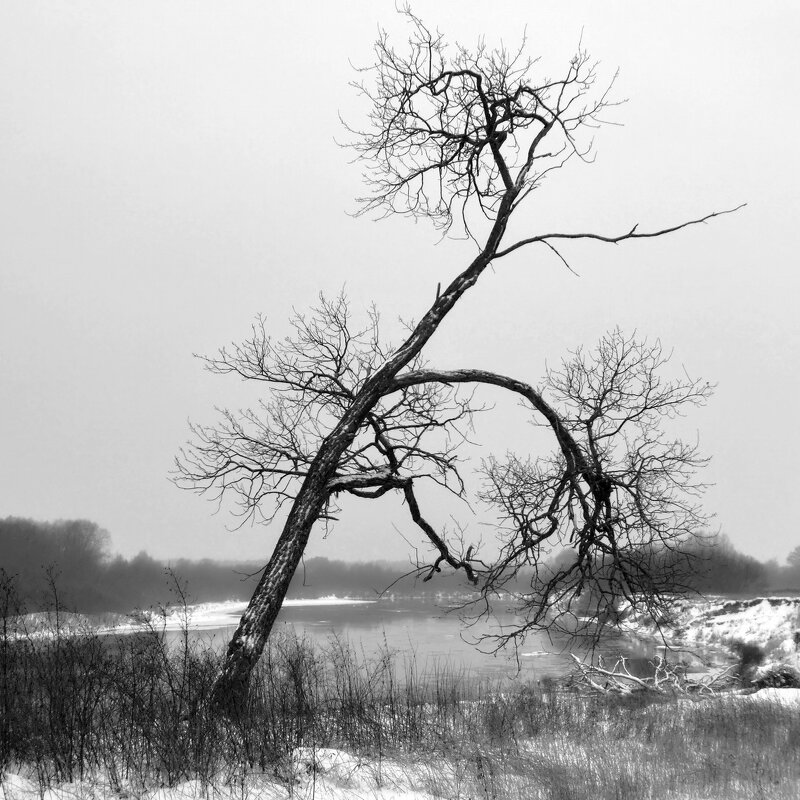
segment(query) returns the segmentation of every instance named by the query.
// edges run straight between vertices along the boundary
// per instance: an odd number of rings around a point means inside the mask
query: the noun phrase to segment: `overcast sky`
[[[208,375],[193,356],[245,336],[256,313],[264,313],[277,336],[285,333],[288,314],[345,287],[356,309],[375,301],[387,320],[418,317],[473,253],[465,242],[439,240],[430,227],[400,219],[382,223],[348,217],[361,190],[359,169],[335,142],[344,138],[338,114],[357,123],[362,107],[350,86],[353,65],[368,63],[378,25],[405,36],[391,1],[291,3],[247,2],[51,2],[4,0],[0,16],[0,516],[92,519],[111,532],[114,549],[128,556],[144,549],[159,557],[267,557],[278,531],[256,527],[230,532],[231,516],[167,480],[175,453],[188,437],[187,420],[213,422],[215,406],[235,406],[243,394],[234,380]],[[800,70],[800,6],[795,2],[502,2],[414,2],[419,16],[461,42],[517,43],[527,27],[528,47],[550,75],[564,68],[581,38],[609,80],[619,67],[615,97],[628,100],[596,134],[594,165],[572,165],[551,177],[515,222],[521,232],[594,230],[609,233],[661,227],[747,202],[746,210],[667,238],[615,246],[580,244],[567,250],[577,278],[543,249],[504,259],[463,301],[432,341],[429,356],[436,367],[486,367],[533,382],[570,347],[592,343],[613,325],[662,341],[689,372],[719,384],[714,399],[686,423],[712,461],[707,505],[737,548],[762,558],[783,558],[800,540],[794,509],[800,429],[795,420],[798,395],[800,204],[798,197],[800,121],[795,86]],[[392,500],[349,506],[333,535],[312,542],[313,554],[340,558],[402,558],[410,549],[394,527],[415,540],[417,535]],[[478,427],[481,452],[525,451],[529,431],[512,406]]]

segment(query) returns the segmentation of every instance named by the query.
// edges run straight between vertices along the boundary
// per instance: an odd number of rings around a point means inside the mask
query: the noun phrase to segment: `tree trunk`
[[[334,475],[340,457],[352,440],[361,422],[380,396],[377,387],[369,391],[366,385],[348,411],[331,434],[324,441],[295,500],[274,551],[249,604],[228,647],[222,670],[215,683],[212,694],[212,703],[228,708],[239,708],[246,698],[250,675],[262,652],[306,546],[313,526],[321,514],[329,493],[327,483]]]
[[[334,475],[342,455],[351,443],[367,414],[390,388],[397,373],[417,355],[461,296],[472,287],[497,252],[517,191],[509,191],[504,198],[485,247],[468,268],[455,278],[420,321],[405,342],[364,385],[333,431],[323,442],[296,497],[274,551],[250,602],[228,647],[222,669],[213,687],[211,701],[216,706],[232,710],[243,708],[252,671],[262,653],[293,576],[305,550],[313,525],[320,516],[328,496],[327,484]]]

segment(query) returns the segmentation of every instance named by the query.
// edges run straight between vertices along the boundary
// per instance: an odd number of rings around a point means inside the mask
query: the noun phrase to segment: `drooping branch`
[[[500,387],[522,396],[553,431],[559,450],[553,455],[524,460],[510,454],[504,463],[492,458],[483,463],[486,486],[480,497],[496,508],[505,526],[499,556],[483,574],[482,598],[498,590],[518,587],[520,576],[527,571],[520,600],[520,622],[499,637],[501,643],[523,638],[527,631],[542,627],[599,631],[605,621],[614,621],[620,601],[658,615],[669,601],[667,595],[681,590],[692,566],[685,540],[700,533],[707,518],[692,500],[704,489],[692,477],[705,462],[694,446],[664,436],[659,421],[681,414],[687,406],[704,404],[713,387],[685,376],[669,381],[659,374],[669,359],[659,344],[649,345],[612,330],[591,355],[578,349],[560,370],[548,370],[545,386],[557,402],[545,400],[542,391],[515,379],[482,370],[417,370],[398,375],[394,388],[435,380],[451,384],[474,382]],[[566,550],[558,560],[547,559],[558,545]]]
[[[428,575],[422,580],[429,581],[434,574],[441,571],[440,563],[445,562],[455,570],[463,569],[469,581],[477,586],[479,580],[471,559],[471,549],[467,551],[465,557],[461,558],[454,555],[445,541],[422,515],[419,506],[417,499],[414,493],[412,480],[407,480],[403,486],[403,491],[412,519],[425,534],[431,543],[436,547],[438,554],[435,562],[429,569]]]

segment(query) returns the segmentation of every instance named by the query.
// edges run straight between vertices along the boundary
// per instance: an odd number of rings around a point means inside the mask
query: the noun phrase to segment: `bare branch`
[[[462,558],[454,555],[443,538],[439,536],[435,530],[422,515],[413,489],[412,480],[405,482],[403,489],[406,501],[413,520],[423,531],[427,537],[438,550],[439,554],[434,564],[430,568],[429,574],[422,580],[429,581],[434,574],[441,571],[440,563],[445,562],[451,566],[454,570],[463,569],[468,578],[473,584],[477,585],[479,581],[474,569],[471,559],[471,549],[467,551],[466,556]]]
[[[648,232],[637,232],[637,224],[629,232],[614,236],[609,236],[593,233],[549,233],[525,238],[496,253],[495,259],[501,258],[529,244],[543,243],[551,247],[550,242],[555,239],[564,240],[594,240],[614,244],[630,240],[639,239],[654,238],[670,234],[694,225],[703,224],[716,217],[733,213],[745,207],[748,204],[744,203],[733,208],[708,214],[670,227]]]
[[[585,158],[588,150],[577,141],[580,129],[601,124],[601,112],[616,104],[609,99],[609,89],[597,92],[595,66],[583,50],[574,55],[562,77],[556,80],[534,77],[535,60],[523,56],[524,44],[512,52],[503,47],[490,49],[480,43],[473,51],[460,45],[449,46],[442,35],[433,33],[408,9],[403,10],[412,33],[402,54],[395,49],[384,31],[375,44],[375,64],[358,71],[367,79],[353,85],[371,104],[367,127],[346,127],[354,138],[350,144],[365,167],[364,178],[371,193],[359,199],[361,212],[398,213],[429,219],[446,233],[457,219],[468,236],[472,236],[470,216],[496,220],[504,197],[523,198],[547,172],[564,164],[566,151]]]
[[[217,374],[234,374],[243,379],[268,385],[272,394],[256,408],[237,412],[223,410],[216,426],[192,426],[194,441],[179,455],[175,479],[180,486],[204,493],[219,503],[225,494],[236,496],[243,519],[272,520],[285,504],[294,500],[309,475],[317,451],[370,376],[376,373],[393,348],[381,342],[379,314],[372,308],[365,326],[353,327],[348,301],[341,295],[333,301],[321,296],[319,306],[309,315],[295,314],[292,323],[295,334],[277,343],[269,339],[262,319],[253,327],[249,339],[221,350],[215,357],[202,359],[208,369]],[[459,471],[458,449],[467,442],[472,415],[481,409],[468,396],[460,397],[452,388],[431,384],[405,387],[388,401],[378,400],[362,422],[325,485],[329,505],[341,491],[370,500],[402,487],[404,479],[413,476],[427,478],[461,497],[465,487]],[[424,366],[418,358],[411,365]]]

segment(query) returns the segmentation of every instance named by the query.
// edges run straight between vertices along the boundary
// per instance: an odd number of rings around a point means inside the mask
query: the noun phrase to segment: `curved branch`
[[[510,377],[479,369],[443,370],[424,369],[407,372],[396,377],[387,390],[387,394],[413,385],[432,382],[438,382],[447,384],[475,382],[497,386],[522,395],[546,419],[553,430],[570,471],[580,473],[591,486],[594,482],[594,476],[583,451],[556,410],[546,402],[539,392],[528,384]]]

